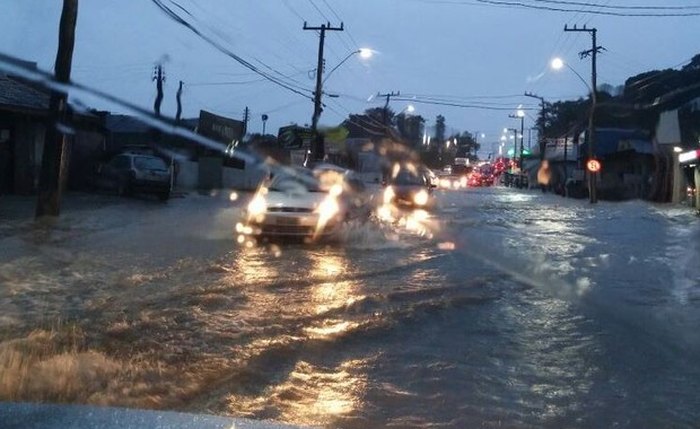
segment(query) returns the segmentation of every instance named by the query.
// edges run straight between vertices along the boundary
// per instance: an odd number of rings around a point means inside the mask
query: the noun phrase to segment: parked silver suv
[[[164,201],[169,199],[172,186],[172,171],[163,159],[152,155],[137,153],[122,153],[113,158],[99,169],[97,180],[98,187],[115,190],[120,195],[124,196],[139,193],[154,194]]]

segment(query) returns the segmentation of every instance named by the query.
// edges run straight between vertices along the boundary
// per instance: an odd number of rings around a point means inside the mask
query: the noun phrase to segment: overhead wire
[[[311,90],[304,88],[295,88],[293,85],[262,71],[256,66],[244,59],[209,36],[205,35],[202,31],[198,29],[175,11],[164,3],[165,0],[151,0],[154,5],[172,20],[186,28],[221,52],[233,59],[244,67],[258,74],[273,83],[296,94],[300,95],[311,100]],[[179,5],[176,6],[181,9]]]
[[[211,14],[203,8],[194,0],[189,1],[196,6],[206,14],[208,15],[208,20],[214,23],[204,23],[213,34],[215,34],[227,43],[231,44],[235,43],[230,38],[226,31],[230,27],[224,22],[220,20],[218,14]],[[294,83],[298,87],[304,88],[304,84],[293,78],[288,74],[282,72],[277,68],[273,68],[255,56],[251,56],[251,59],[280,77]],[[272,50],[268,50],[269,53],[293,69],[296,73],[300,73],[303,69],[289,62],[289,57],[283,57]],[[289,37],[279,39],[285,50],[293,49],[299,46],[299,43],[289,43]],[[194,19],[196,19],[188,10],[186,13]],[[272,19],[272,14],[267,14],[268,20]],[[187,10],[183,7],[178,5],[181,10]]]
[[[518,108],[509,107],[493,106],[470,103],[470,104],[465,103],[449,102],[435,101],[426,99],[408,98],[396,97],[395,100],[398,101],[409,101],[414,103],[446,106],[472,109],[481,110],[504,111],[513,111]],[[536,108],[521,108],[524,110],[532,110]]]
[[[336,18],[337,19],[342,22],[344,21],[336,10],[332,7],[328,1],[329,0],[322,0],[323,2],[326,6]],[[346,33],[348,37],[354,46],[354,47],[359,49],[360,47],[349,29],[346,29]]]
[[[673,5],[669,6],[655,6],[627,5],[623,6],[619,5],[611,5],[609,0],[606,5],[599,5],[591,2],[558,0],[529,0],[534,3],[543,3],[564,5],[571,6],[589,6],[593,5],[598,8],[605,9],[634,10],[700,10],[700,5],[682,6],[677,6]]]
[[[473,0],[487,5],[502,6],[507,7],[529,9],[550,11],[557,12],[580,12],[584,9],[576,8],[567,8],[555,6],[548,6],[533,4],[515,0]],[[700,16],[700,12],[621,12],[609,10],[586,11],[591,14],[624,17],[693,17]]]

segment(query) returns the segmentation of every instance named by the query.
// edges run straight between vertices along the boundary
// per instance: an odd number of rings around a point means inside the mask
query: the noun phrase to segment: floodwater
[[[349,226],[340,240],[320,245],[286,244],[263,247],[238,245],[234,230],[240,201],[193,195],[167,203],[85,196],[53,226],[0,217],[0,400],[84,403],[188,411],[342,428],[389,427],[584,427],[697,427],[700,418],[700,225],[684,210],[638,202],[596,205],[535,193],[493,188],[441,193],[427,231],[417,232],[378,222]]]

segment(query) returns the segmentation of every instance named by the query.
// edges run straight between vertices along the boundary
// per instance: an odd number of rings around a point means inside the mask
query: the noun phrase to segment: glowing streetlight
[[[415,111],[415,107],[413,105],[409,104],[406,108],[406,112],[409,113],[414,113]]]
[[[557,71],[561,70],[565,66],[575,74],[586,87],[591,94],[592,92],[591,87],[585,79],[573,68],[561,58],[555,58],[551,61],[550,66],[553,70]]]
[[[551,62],[551,68],[555,70],[561,70],[564,66],[565,65],[564,61],[560,58],[554,58]]]
[[[366,48],[362,48],[348,54],[345,58],[332,69],[330,71],[326,76],[323,81],[324,84],[334,71],[335,71],[352,57],[355,55],[359,55],[363,59],[368,59],[372,57],[374,53],[374,51],[370,49]]]
[[[360,48],[357,52],[363,60],[364,59],[368,59],[372,57],[374,53],[371,49],[367,48]]]

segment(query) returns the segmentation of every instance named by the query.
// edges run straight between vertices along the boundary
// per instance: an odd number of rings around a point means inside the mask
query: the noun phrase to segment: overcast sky
[[[342,18],[346,31],[327,33],[327,71],[360,46],[377,51],[369,61],[354,55],[328,79],[325,90],[341,97],[329,100],[320,123],[334,126],[350,113],[381,105],[377,98],[367,101],[376,92],[399,91],[403,94],[454,99],[457,104],[478,104],[514,110],[520,104],[533,105],[535,100],[515,96],[530,90],[551,100],[586,96],[587,88],[570,70],[549,71],[549,59],[559,55],[587,79],[591,64],[578,58],[577,52],[591,47],[590,37],[581,33],[563,33],[564,24],[597,26],[600,44],[608,49],[599,59],[599,82],[620,85],[629,76],[653,69],[679,66],[700,51],[700,17],[680,18],[619,17],[490,6],[471,0],[181,0],[177,2],[189,11],[197,27],[233,52],[264,71],[310,91],[315,83],[309,77],[316,64],[318,37],[314,31],[302,31],[303,20],[314,26],[330,20],[336,26]],[[308,100],[259,77],[167,17],[150,0],[80,0],[73,79],[151,109],[156,89],[151,79],[154,65],[162,61],[167,74],[166,93],[162,111],[174,116],[177,81],[185,81],[184,104],[185,116],[197,116],[200,109],[240,119],[246,106],[252,110],[250,132],[261,131],[261,114],[269,114],[268,131],[289,123],[309,123],[314,105]],[[38,62],[40,69],[51,70],[54,61],[61,4],[59,0],[5,0],[0,18],[0,52]],[[499,140],[503,128],[517,125],[507,111],[429,105],[415,102],[416,114],[423,115],[431,126],[437,114],[445,115],[449,129],[485,132],[487,142]],[[700,6],[700,0],[634,0],[636,6]],[[602,6],[631,6],[630,0],[591,0]],[[110,107],[99,99],[81,100],[97,108]],[[394,111],[405,109],[408,101],[393,101]],[[583,7],[587,10],[620,10]]]

